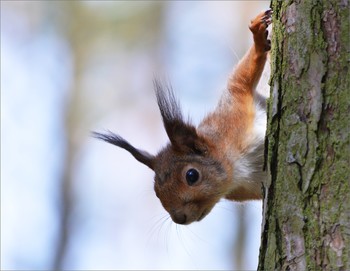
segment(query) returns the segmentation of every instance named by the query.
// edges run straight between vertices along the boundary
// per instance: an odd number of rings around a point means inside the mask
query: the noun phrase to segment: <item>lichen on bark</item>
[[[268,106],[267,151],[267,168],[269,179],[264,185],[263,221],[259,265],[259,270],[350,270],[349,256],[350,252],[350,200],[350,178],[349,117],[350,113],[349,84],[349,0],[311,1],[280,1],[274,0],[271,5],[274,11],[271,60],[271,96]]]

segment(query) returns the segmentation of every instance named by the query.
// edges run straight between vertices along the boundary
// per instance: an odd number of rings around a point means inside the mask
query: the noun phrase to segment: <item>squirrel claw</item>
[[[254,40],[257,47],[259,48],[264,52],[269,51],[271,48],[271,41],[267,39],[268,35],[268,31],[267,30],[268,26],[272,23],[272,9],[268,9],[268,10],[261,12],[256,18],[251,21],[250,29],[252,32],[254,36]]]
[[[272,23],[272,19],[270,14],[268,15],[266,15],[261,18],[261,22],[265,24],[266,28]]]
[[[273,12],[272,8],[271,8],[265,11],[266,16],[268,14],[270,14],[270,16]]]

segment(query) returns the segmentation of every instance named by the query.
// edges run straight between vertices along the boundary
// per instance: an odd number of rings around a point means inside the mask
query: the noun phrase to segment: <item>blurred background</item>
[[[186,114],[197,124],[205,114],[214,108],[231,70],[253,42],[247,25],[256,14],[269,7],[269,1],[39,1],[1,1],[1,270],[44,270],[177,269],[254,270],[257,266],[260,241],[261,202],[238,203],[221,201],[203,221],[186,226],[177,225],[172,222],[153,192],[153,172],[138,162],[125,151],[91,138],[90,131],[110,130],[120,134],[137,147],[155,153],[168,142],[154,97],[152,81],[155,76],[170,80]]]

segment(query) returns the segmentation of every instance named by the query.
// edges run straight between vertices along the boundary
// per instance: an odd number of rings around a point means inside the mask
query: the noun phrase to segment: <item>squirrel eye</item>
[[[199,177],[199,172],[195,169],[191,168],[193,169],[189,169],[186,173],[186,180],[188,184],[188,185],[192,186],[194,183],[198,181]]]

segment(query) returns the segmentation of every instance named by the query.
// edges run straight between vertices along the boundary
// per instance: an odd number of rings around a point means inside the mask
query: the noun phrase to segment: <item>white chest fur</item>
[[[236,188],[240,186],[243,186],[247,188],[256,190],[257,188],[260,192],[262,182],[267,178],[267,173],[263,170],[264,162],[264,150],[266,127],[267,120],[266,111],[266,100],[269,95],[269,88],[268,81],[270,74],[270,66],[267,62],[262,76],[258,85],[255,97],[255,117],[252,132],[247,139],[248,141],[248,147],[244,153],[240,154],[234,162],[233,169],[234,167],[233,186]]]
[[[256,106],[256,113],[254,121],[253,131],[252,132],[247,139],[248,143],[248,147],[246,148],[245,152],[240,154],[234,162],[234,182],[238,185],[246,185],[250,186],[254,183],[261,182],[266,178],[266,174],[263,170],[264,158],[264,146],[266,126],[266,112],[259,103]]]

